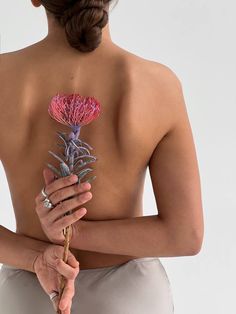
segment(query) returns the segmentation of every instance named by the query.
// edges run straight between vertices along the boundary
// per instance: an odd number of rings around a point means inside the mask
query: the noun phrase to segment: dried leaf
[[[74,167],[74,168],[76,171],[81,168],[85,166],[90,163],[95,162],[95,160],[90,160],[92,161],[88,161],[81,163],[81,164],[76,166],[75,164]]]
[[[70,171],[69,167],[63,162],[64,163],[60,163],[60,166],[63,178],[64,177],[70,175],[71,172]]]
[[[60,135],[58,135],[60,139],[61,138],[63,141],[66,148],[68,145],[67,140],[63,137]]]
[[[88,154],[89,155],[90,155],[90,151],[84,147],[79,147],[80,152],[84,152]]]
[[[78,173],[78,177],[81,179],[88,173],[94,170],[90,168],[87,168],[82,170]]]
[[[91,150],[93,150],[93,148],[87,143],[83,141],[78,138],[79,139],[74,140],[75,143],[79,142],[81,144],[86,146]]]
[[[81,155],[73,159],[76,161],[79,159],[84,158],[91,158],[96,160],[96,157],[91,155]]]
[[[90,177],[86,182],[90,182],[89,183],[93,181],[96,177],[97,176],[92,176],[94,177]]]
[[[47,166],[59,177],[61,177],[61,174],[59,170],[57,169],[52,165],[47,163]]]
[[[49,150],[48,152],[51,154],[57,159],[61,162],[64,163],[65,161],[56,154]]]

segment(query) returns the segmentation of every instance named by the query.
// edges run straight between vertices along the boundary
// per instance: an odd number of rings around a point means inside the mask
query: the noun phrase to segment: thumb
[[[46,186],[50,184],[51,183],[56,180],[54,173],[51,169],[46,167],[46,168],[43,169],[43,175],[45,183]]]

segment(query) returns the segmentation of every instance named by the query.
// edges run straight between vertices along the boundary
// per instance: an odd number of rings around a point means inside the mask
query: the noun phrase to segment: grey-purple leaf
[[[96,177],[97,176],[92,176],[94,177],[91,177],[87,180],[85,181],[89,183],[93,181]]]
[[[63,178],[65,176],[71,175],[69,174],[71,173],[69,167],[63,162],[64,163],[60,163],[60,166]]]
[[[49,168],[59,177],[61,177],[61,174],[59,170],[57,169],[52,165],[47,163],[48,168]]]
[[[68,133],[57,131],[56,132],[57,134],[61,136],[66,140],[66,134]]]
[[[85,158],[89,158],[96,159],[96,157],[91,155],[81,155],[77,157],[73,160],[77,161],[78,159]]]
[[[90,161],[85,161],[88,162],[92,162],[96,161],[96,157],[92,156],[89,156],[85,155],[87,156],[84,155],[84,157],[88,157],[89,158],[90,157],[91,158]],[[77,165],[82,163],[83,161],[84,160],[80,159],[79,160],[75,162],[74,167],[77,167]]]
[[[48,152],[51,154],[57,159],[61,162],[64,163],[64,160],[61,158],[56,154],[49,150]]]
[[[77,148],[80,149],[80,146],[77,146],[75,142],[72,140],[71,139],[71,143]]]
[[[81,163],[81,164],[76,166],[76,168],[74,165],[74,168],[76,171],[81,168],[85,166],[90,163],[95,162],[95,160],[90,160],[92,161],[88,161]]]
[[[87,169],[84,169],[78,173],[78,177],[81,179],[82,178],[88,173],[94,170],[90,168],[85,168]]]
[[[80,151],[83,152],[88,153],[86,154],[90,155],[90,151],[84,147],[79,147]]]
[[[68,144],[67,141],[63,136],[59,135],[57,136],[60,136],[58,137],[62,139],[64,143],[66,148],[67,148]]]
[[[74,140],[76,144],[78,142],[81,144],[86,146],[91,150],[93,150],[93,148],[87,143],[83,141],[78,138],[79,139]]]

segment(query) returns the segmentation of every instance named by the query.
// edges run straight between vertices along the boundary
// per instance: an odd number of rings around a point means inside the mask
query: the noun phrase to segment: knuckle
[[[74,280],[76,277],[75,273],[73,272],[71,272],[69,276],[69,279]],[[70,291],[71,293],[71,288]]]
[[[74,281],[77,276],[78,272],[74,270],[73,269],[71,276],[72,276],[71,280],[72,278]],[[72,292],[74,293],[74,288],[71,287]]]
[[[64,227],[67,223],[67,218],[66,220],[67,217],[63,218],[62,218],[56,221],[55,226],[56,224],[56,228],[64,228]]]
[[[60,190],[54,193],[54,197],[55,199],[59,199],[59,200],[63,198],[63,194],[64,194],[62,190]]]
[[[66,226],[69,225],[70,221],[70,217],[71,216],[67,215],[65,216],[61,219],[63,227],[65,224]]]
[[[83,202],[84,198],[83,200],[83,195],[81,194],[77,196],[76,199],[78,203],[79,203]]]
[[[43,225],[47,227],[49,225],[49,221],[47,217],[41,217],[40,220]]]
[[[64,182],[67,186],[68,184],[69,183],[73,182],[73,180],[70,175],[66,177],[64,177]]]
[[[63,212],[67,210],[67,206],[65,202],[62,202],[58,205],[60,212]]]
[[[47,195],[50,195],[50,191],[48,190],[50,190],[47,185],[44,190]]]
[[[75,184],[75,185],[72,186],[73,190],[73,192],[78,193],[78,190],[79,192],[81,188],[80,187],[80,186]]]
[[[68,182],[70,182],[69,177],[68,175],[67,177],[63,177],[62,180],[63,185],[68,185]]]

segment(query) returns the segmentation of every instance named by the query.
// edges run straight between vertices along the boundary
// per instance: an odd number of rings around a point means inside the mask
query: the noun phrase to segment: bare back
[[[124,50],[113,44],[101,55],[86,54],[82,57],[73,52],[51,51],[43,40],[34,45],[12,53],[2,55],[0,61],[0,88],[1,98],[0,105],[1,113],[0,122],[1,158],[7,178],[11,194],[16,220],[16,232],[24,235],[42,240],[48,240],[42,229],[37,215],[35,211],[35,198],[44,185],[42,170],[48,162],[58,167],[57,161],[49,154],[48,150],[56,151],[58,139],[56,131],[68,132],[69,128],[51,119],[47,112],[50,100],[57,92],[66,93],[79,93],[85,96],[95,96],[101,103],[101,113],[98,119],[81,129],[80,137],[94,148],[92,152],[99,160],[92,164],[93,172],[97,177],[92,183],[92,190],[93,198],[85,205],[87,212],[85,219],[90,220],[96,220],[115,219],[142,216],[142,196],[145,173],[150,157],[158,142],[168,131],[169,122],[165,117],[165,109],[157,101],[157,91],[158,63],[143,59]],[[81,268],[90,268],[122,263],[133,257],[106,254],[77,250],[72,250],[80,262]]]

